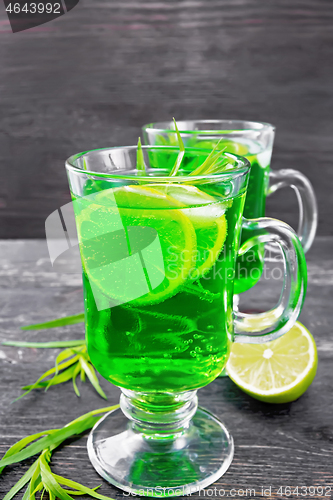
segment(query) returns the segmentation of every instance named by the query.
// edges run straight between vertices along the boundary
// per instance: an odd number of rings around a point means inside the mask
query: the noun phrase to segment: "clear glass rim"
[[[197,120],[193,119],[189,120],[180,120],[176,122],[180,133],[189,135],[198,134],[196,135],[203,134],[229,135],[247,132],[248,133],[255,131],[263,131],[265,130],[273,132],[277,129],[275,126],[267,122],[231,119],[201,119]],[[249,128],[235,128],[228,130],[211,129],[197,130],[182,130],[181,125],[182,122],[194,123],[198,123],[202,124],[206,123],[223,124],[221,123],[230,124],[247,124]],[[163,121],[159,122],[152,122],[147,124],[142,127],[144,131],[148,130],[153,132],[166,133],[175,132],[175,128],[170,128],[171,121]]]
[[[182,182],[195,181],[200,179],[215,180],[230,179],[248,173],[250,169],[250,162],[244,157],[232,153],[224,152],[220,156],[227,157],[237,162],[235,168],[225,171],[207,175],[203,175],[161,176],[139,176],[140,181],[155,182]],[[113,147],[103,148],[99,148],[86,151],[73,155],[67,159],[65,165],[67,170],[78,173],[107,179],[128,180],[133,180],[139,177],[124,174],[97,172],[80,168],[73,163],[78,159],[93,152],[118,151],[128,151],[133,150],[137,151],[137,145],[133,146]],[[143,145],[142,150],[158,150],[168,152],[180,152],[179,148],[172,146],[163,146]],[[200,148],[186,148],[185,152],[195,152],[201,155],[208,156],[212,150]]]

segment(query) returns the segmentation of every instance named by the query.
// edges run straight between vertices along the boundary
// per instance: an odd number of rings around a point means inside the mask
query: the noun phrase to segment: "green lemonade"
[[[271,150],[263,149],[261,145],[254,140],[246,139],[230,140],[226,139],[222,139],[219,144],[219,149],[235,154],[246,157],[251,164],[251,168],[249,181],[243,214],[245,218],[249,219],[265,217],[266,195],[268,187],[270,164]],[[236,277],[234,287],[234,293],[239,294],[253,287],[259,280],[263,271],[264,261],[264,245],[252,247],[245,255],[237,257],[236,268]],[[202,139],[203,135],[200,134],[200,138],[195,138],[195,134],[188,142],[187,145],[193,147],[213,149],[219,141],[215,138],[212,140]],[[246,228],[242,230],[241,244],[253,236],[252,232]]]
[[[147,393],[188,391],[207,385],[218,376],[226,364],[233,335],[232,297],[236,256],[239,245],[241,219],[245,198],[246,185],[237,188],[237,196],[227,195],[222,184],[198,185],[136,184],[105,189],[102,181],[87,181],[83,198],[73,196],[83,269],[83,277],[86,318],[86,336],[89,354],[94,365],[101,375],[114,384],[123,388]]]
[[[268,186],[268,180],[270,164],[260,163],[258,159],[259,155],[253,155],[247,154],[245,155],[251,164],[251,168],[248,189],[245,201],[244,211],[243,216],[248,219],[253,219],[265,216],[266,198],[266,194]],[[260,280],[264,265],[264,245],[252,247],[246,254],[237,257],[236,270],[236,276],[234,288],[235,294],[241,293],[253,287]],[[241,236],[241,244],[253,236],[250,230],[243,228]]]

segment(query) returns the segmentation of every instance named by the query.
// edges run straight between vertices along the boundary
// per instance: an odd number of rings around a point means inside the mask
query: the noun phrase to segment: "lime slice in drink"
[[[206,274],[212,268],[219,256],[223,248],[227,233],[227,222],[224,214],[222,216],[216,219],[211,219],[206,226],[199,227],[195,227],[197,239],[197,252],[196,269],[192,272],[192,276],[194,279],[198,279]]]
[[[101,191],[89,197],[78,200],[77,221],[83,265],[91,283],[116,305],[130,302],[133,305],[143,305],[156,304],[177,293],[188,278],[195,264],[196,246],[196,235],[192,224],[188,218],[179,208],[183,206],[180,202],[162,192],[150,187],[139,185],[133,185]]]
[[[308,388],[315,377],[318,361],[315,341],[310,333],[299,321],[284,335],[278,339],[265,344],[246,344],[236,343],[232,345],[230,357],[227,364],[227,371],[230,377],[239,388],[256,399],[270,403],[285,403],[293,401],[300,397]]]
[[[221,202],[209,194],[199,189],[195,186],[174,184],[169,186],[164,184],[153,187],[173,198],[187,208],[182,209],[182,213],[188,217],[194,226],[197,242],[197,247],[195,263],[195,269],[192,270],[191,279],[196,280],[202,277],[213,267],[223,248],[227,233],[227,221],[225,215],[226,209],[231,206],[232,200],[225,201]]]

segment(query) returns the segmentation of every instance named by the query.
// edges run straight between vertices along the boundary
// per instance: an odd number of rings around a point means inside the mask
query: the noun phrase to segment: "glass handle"
[[[239,255],[246,253],[251,247],[263,243],[277,244],[282,253],[284,264],[284,281],[279,301],[275,308],[265,312],[256,314],[250,314],[234,311],[235,342],[252,343],[263,343],[276,339],[288,331],[295,323],[301,310],[305,296],[307,283],[307,273],[305,257],[301,243],[293,229],[285,223],[276,219],[264,218],[248,220],[243,218],[243,227],[251,231],[254,236],[247,240],[240,248]]]
[[[299,208],[299,221],[297,234],[302,244],[305,253],[309,250],[313,242],[316,232],[318,221],[318,211],[316,197],[312,185],[306,176],[297,170],[289,169],[282,169],[284,170],[271,171],[269,175],[269,186],[267,195],[269,195],[281,188],[286,187],[291,187],[295,192],[298,200]]]

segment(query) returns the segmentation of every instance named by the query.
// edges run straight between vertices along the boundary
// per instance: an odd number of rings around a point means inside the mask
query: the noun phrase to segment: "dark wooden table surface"
[[[332,0],[80,0],[78,5],[67,14],[40,27],[12,34],[3,1],[0,1],[0,238],[43,238],[45,218],[70,199],[63,161],[72,154],[94,148],[135,144],[143,123],[173,119],[238,119],[270,122],[277,126],[272,169],[291,168],[300,170],[309,177],[317,193],[319,206],[319,235],[333,235],[332,218],[333,205],[332,186],[333,123],[332,118],[333,80],[333,13]],[[291,190],[283,190],[268,199],[268,214],[294,224],[297,202]]]
[[[333,347],[332,329],[333,319],[333,237],[318,237],[308,256],[309,283],[307,296],[301,319],[315,336],[319,357],[318,373],[311,387],[300,399],[290,404],[272,405],[261,403],[244,394],[227,378],[220,378],[198,392],[200,404],[213,412],[227,425],[235,440],[235,457],[230,469],[214,486],[218,489],[211,496],[218,496],[221,489],[225,490],[225,498],[242,498],[241,489],[255,488],[255,498],[287,498],[279,493],[279,486],[332,486],[332,491],[326,490],[328,496],[318,495],[314,498],[333,498],[333,429],[332,425],[333,405],[332,385]],[[55,273],[50,266],[45,242],[40,240],[0,241],[0,325],[1,339],[44,341],[52,339],[83,338],[83,324],[55,330],[22,332],[20,326],[82,311],[81,276]],[[36,391],[17,403],[11,404],[12,400],[21,394],[20,385],[34,381],[44,371],[54,364],[55,350],[20,349],[0,346],[0,453],[2,457],[8,447],[22,437],[48,428],[59,427],[86,412],[107,405],[97,395],[88,383],[81,386],[81,399],[74,395],[71,384],[51,388],[47,393]],[[90,464],[86,450],[86,436],[66,445],[54,453],[52,467],[55,472],[93,487],[102,482],[101,493],[116,498],[124,498],[123,493],[100,479]],[[28,468],[28,462],[21,465],[8,467],[0,479],[0,499]],[[118,402],[119,390],[101,379],[102,385],[108,396],[110,405]],[[256,301],[266,308],[268,294],[264,293],[260,299],[256,293]],[[311,498],[310,493],[302,498]]]

